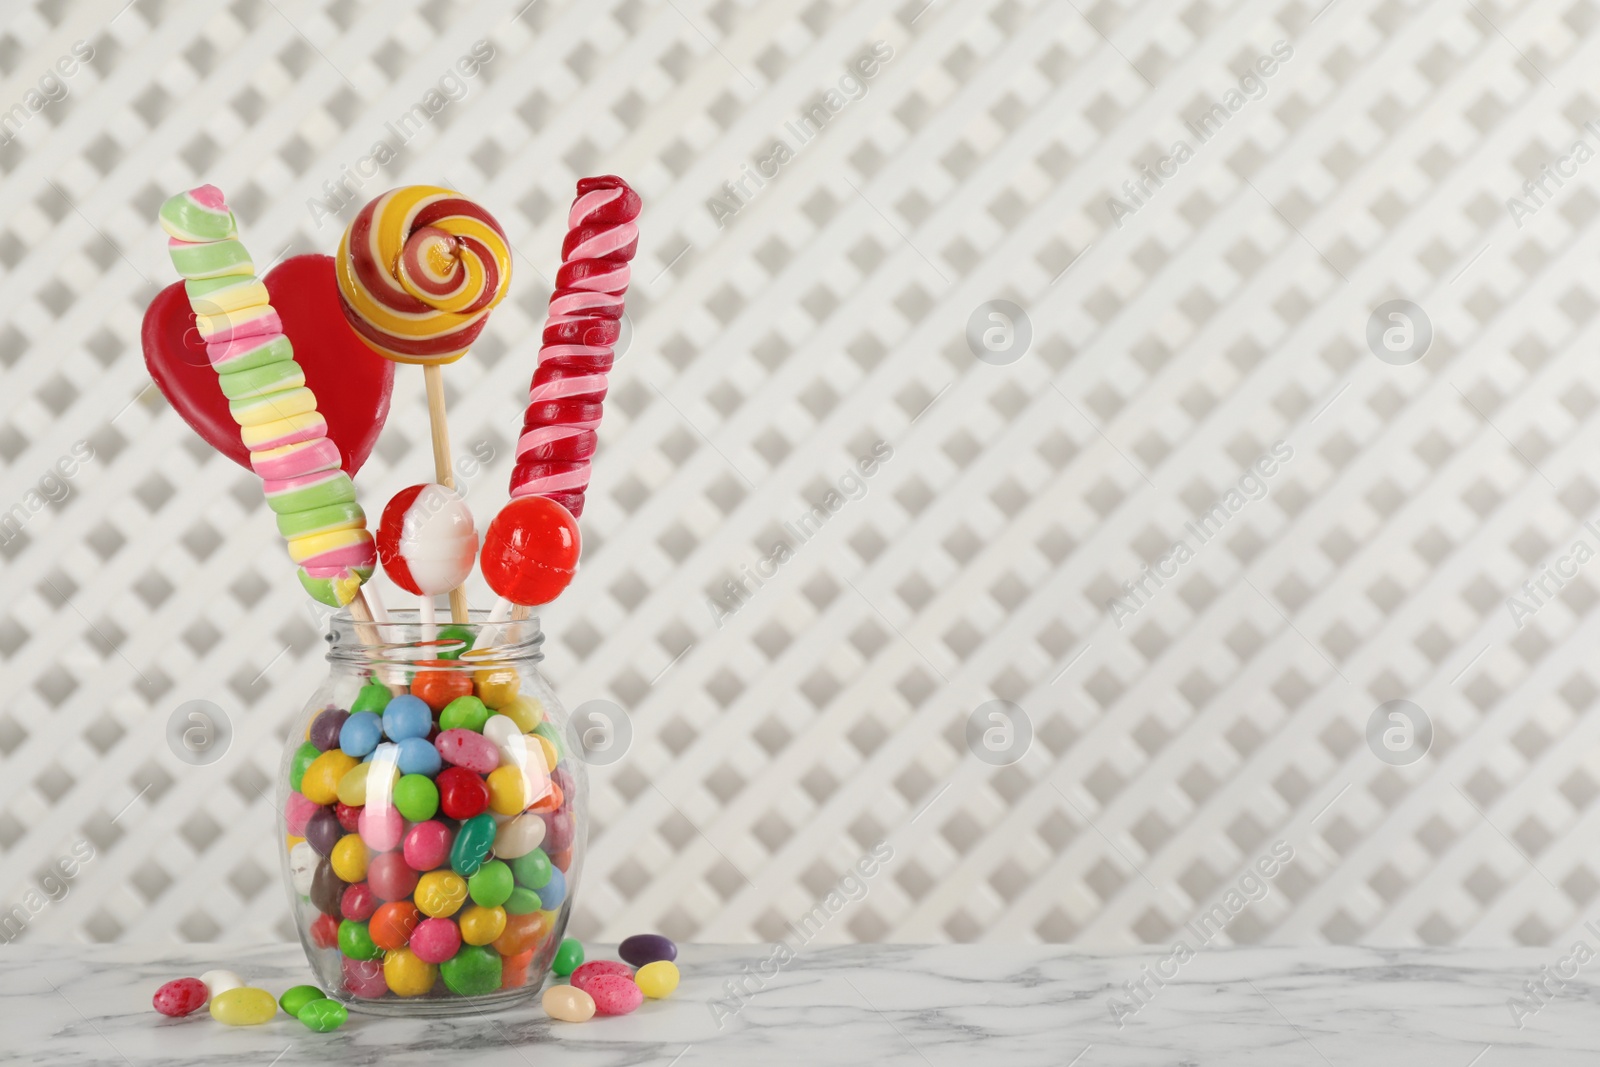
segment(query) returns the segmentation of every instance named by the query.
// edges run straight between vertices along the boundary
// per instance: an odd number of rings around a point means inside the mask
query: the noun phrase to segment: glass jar
[[[537,619],[492,623],[478,610],[465,625],[421,623],[416,611],[395,611],[385,623],[358,623],[343,611],[330,619],[330,673],[292,724],[277,783],[280,855],[296,928],[321,989],[357,1011],[393,1015],[439,1015],[472,1012],[537,997],[567,924],[583,858],[587,815],[585,769],[563,708],[538,669],[543,638]]]

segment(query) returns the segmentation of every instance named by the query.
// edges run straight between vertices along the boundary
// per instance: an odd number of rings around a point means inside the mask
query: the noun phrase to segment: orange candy
[[[549,781],[549,791],[543,797],[535,801],[527,810],[537,813],[551,813],[557,811],[561,806],[564,798],[561,788],[553,781]]]
[[[548,913],[537,911],[522,915],[508,915],[505,931],[491,944],[503,957],[511,957],[534,949],[549,931],[550,923]]]
[[[502,958],[502,976],[501,989],[520,988],[527,983],[534,952],[532,948],[515,955]]]
[[[565,873],[570,869],[572,857],[571,850],[567,849],[548,853],[551,865]]]
[[[405,947],[420,920],[420,913],[416,906],[408,901],[397,901],[380,905],[370,918],[368,932],[374,944],[385,951],[395,951]]]
[[[416,675],[410,686],[411,693],[421,699],[435,712],[441,711],[451,701],[459,697],[471,695],[473,690],[472,675],[452,670],[423,670]],[[426,666],[453,665],[453,661],[435,660],[420,662]]]

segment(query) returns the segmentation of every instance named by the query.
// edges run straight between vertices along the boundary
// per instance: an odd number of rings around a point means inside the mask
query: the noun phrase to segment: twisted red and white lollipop
[[[562,504],[576,517],[582,513],[602,410],[630,273],[629,263],[636,251],[641,200],[622,178],[611,176],[581,178],[572,207],[555,291],[552,295],[510,483],[511,497],[543,496]]]

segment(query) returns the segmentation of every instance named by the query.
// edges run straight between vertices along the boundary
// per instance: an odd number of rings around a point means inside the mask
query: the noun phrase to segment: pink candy
[[[382,969],[382,960],[360,960],[341,955],[342,970],[345,986],[354,996],[366,999],[376,999],[384,997],[389,990]]]
[[[427,820],[412,827],[405,837],[403,849],[403,856],[408,866],[416,871],[423,872],[433,870],[443,865],[448,857],[453,840],[452,831],[441,822],[434,820]]]
[[[453,920],[446,918],[429,918],[417,925],[410,938],[409,946],[418,959],[431,964],[441,963],[453,957],[460,948],[461,940],[459,929]]]
[[[435,740],[435,747],[445,762],[480,775],[486,775],[498,768],[500,761],[499,751],[494,743],[479,732],[460,728],[443,731]]]
[[[303,837],[306,825],[310,818],[320,807],[297,791],[292,793],[285,804],[284,813],[287,831],[292,836]]]
[[[388,807],[379,812],[370,806],[363,808],[358,821],[359,833],[364,843],[374,852],[390,852],[400,845],[405,829],[404,819],[396,808]]]
[[[205,1005],[209,995],[207,988],[198,978],[186,977],[170,981],[160,987],[153,996],[152,1003],[155,1010],[168,1017],[180,1017],[185,1016]]]
[[[611,1016],[629,1014],[638,1008],[644,1000],[644,994],[631,978],[616,974],[602,974],[591,978],[587,984],[581,987],[594,1001],[596,1014]]]
[[[634,973],[632,968],[621,962],[609,960],[594,960],[581,965],[572,974],[568,982],[574,987],[589,992],[589,983],[600,977],[609,976],[621,977],[632,981]]]

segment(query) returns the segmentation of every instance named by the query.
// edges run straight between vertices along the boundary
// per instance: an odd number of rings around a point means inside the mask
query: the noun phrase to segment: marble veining
[[[204,1015],[169,1021],[152,1012],[149,996],[166,979],[225,965],[273,993],[310,979],[298,947],[18,945],[0,949],[0,1063],[20,1065],[152,1065],[439,1064],[588,1067],[815,1064],[1032,1065],[1386,1065],[1456,1067],[1592,1064],[1600,1047],[1600,990],[1582,974],[1534,1000],[1523,986],[1561,958],[1557,950],[1266,948],[1205,950],[1172,970],[1165,952],[1084,953],[1061,946],[839,946],[806,950],[768,978],[758,970],[768,946],[685,946],[680,961],[685,979],[673,999],[648,1003],[635,1015],[577,1025],[551,1023],[536,1005],[464,1018],[412,1021],[353,1014],[344,1030],[316,1035],[285,1016],[257,1028],[229,1029]],[[742,980],[746,993],[733,995],[728,983]],[[1511,998],[1524,1004],[1519,1028]]]

